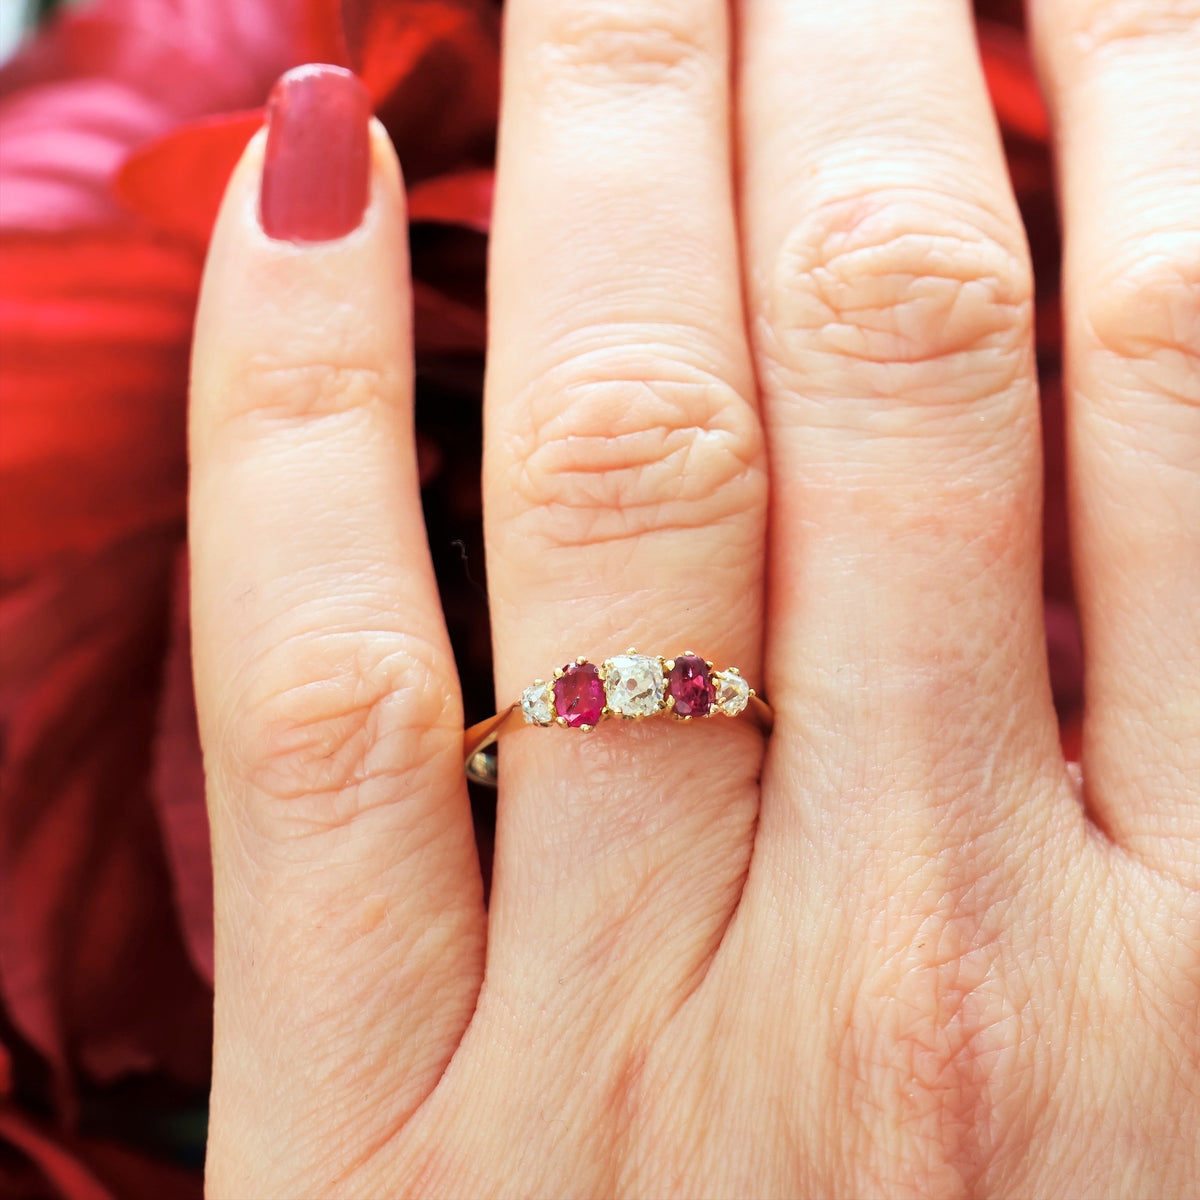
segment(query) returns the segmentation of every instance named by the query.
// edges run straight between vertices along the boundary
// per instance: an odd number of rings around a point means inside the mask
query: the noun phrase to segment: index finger
[[[393,153],[380,126],[368,133],[368,99],[354,76],[335,68],[304,68],[285,76],[273,98],[269,136],[253,141],[231,181],[211,247],[197,325],[191,411],[193,608],[197,691],[212,823],[216,913],[216,1035],[209,1168],[211,1194],[329,1194],[346,1189],[345,1168],[399,1127],[435,1086],[471,1015],[482,969],[483,907],[461,759],[461,704],[422,526],[411,409],[410,296],[402,189]]]

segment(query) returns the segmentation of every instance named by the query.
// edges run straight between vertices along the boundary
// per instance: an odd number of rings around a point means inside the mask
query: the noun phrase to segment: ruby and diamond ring
[[[554,672],[552,680],[537,680],[524,690],[518,703],[465,731],[464,754],[467,775],[478,782],[495,786],[497,760],[485,750],[503,733],[522,725],[557,726],[588,731],[606,719],[640,720],[664,716],[680,721],[749,714],[764,733],[769,733],[773,714],[736,667],[716,670],[713,663],[689,651],[672,658],[640,654],[632,648],[624,654],[614,655],[598,665],[582,657]]]
[[[552,681],[538,680],[523,692],[520,704],[525,723],[591,729],[606,717],[641,719],[668,712],[680,720],[720,713],[732,717],[744,711],[754,692],[736,668],[715,672],[712,664],[689,651],[673,660],[644,655],[633,650],[607,659],[599,666],[581,658],[555,672]]]

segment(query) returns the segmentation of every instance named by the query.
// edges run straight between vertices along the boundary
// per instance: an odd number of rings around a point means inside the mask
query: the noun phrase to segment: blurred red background
[[[499,4],[488,0],[98,0],[54,17],[0,71],[0,1197],[199,1197],[211,1028],[212,934],[207,831],[190,681],[186,588],[184,411],[190,329],[207,236],[228,171],[256,127],[273,79],[295,63],[331,60],[360,71],[406,167],[416,293],[417,427],[429,534],[471,721],[490,712],[491,689],[478,486],[484,323],[484,269],[498,90]],[[1048,633],[1055,691],[1069,750],[1077,744],[1081,677],[1067,555],[1063,492],[1057,230],[1046,118],[1032,74],[1016,0],[978,0],[980,45],[1033,251],[1038,284],[1038,338],[1047,449],[1046,588]],[[475,806],[485,860],[492,816],[486,795]]]

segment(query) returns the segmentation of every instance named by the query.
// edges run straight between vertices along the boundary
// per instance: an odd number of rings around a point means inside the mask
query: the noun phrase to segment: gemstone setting
[[[715,708],[726,716],[736,716],[746,709],[752,692],[749,685],[736,668],[727,669],[713,673],[713,683],[715,687]]]
[[[553,685],[554,706],[557,716],[562,723],[571,728],[590,728],[596,725],[603,713],[605,702],[605,690],[597,667],[590,662],[584,661],[567,665],[558,673]]]
[[[654,715],[663,708],[665,683],[660,659],[631,652],[609,658],[603,665],[605,692],[608,708],[615,715],[627,718],[640,718]]]
[[[537,681],[522,692],[521,711],[526,723],[545,726],[554,723],[556,715],[552,687],[543,681]]]
[[[674,659],[669,672],[669,692],[672,699],[674,713],[683,718],[709,716],[715,697],[715,689],[709,677],[709,665],[705,660],[689,652]]]

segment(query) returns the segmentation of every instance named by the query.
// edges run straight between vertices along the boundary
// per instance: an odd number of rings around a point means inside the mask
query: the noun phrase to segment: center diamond
[[[664,681],[661,663],[657,658],[633,654],[613,656],[604,663],[605,688],[607,706],[611,712],[622,717],[633,718],[653,715],[663,707]]]

